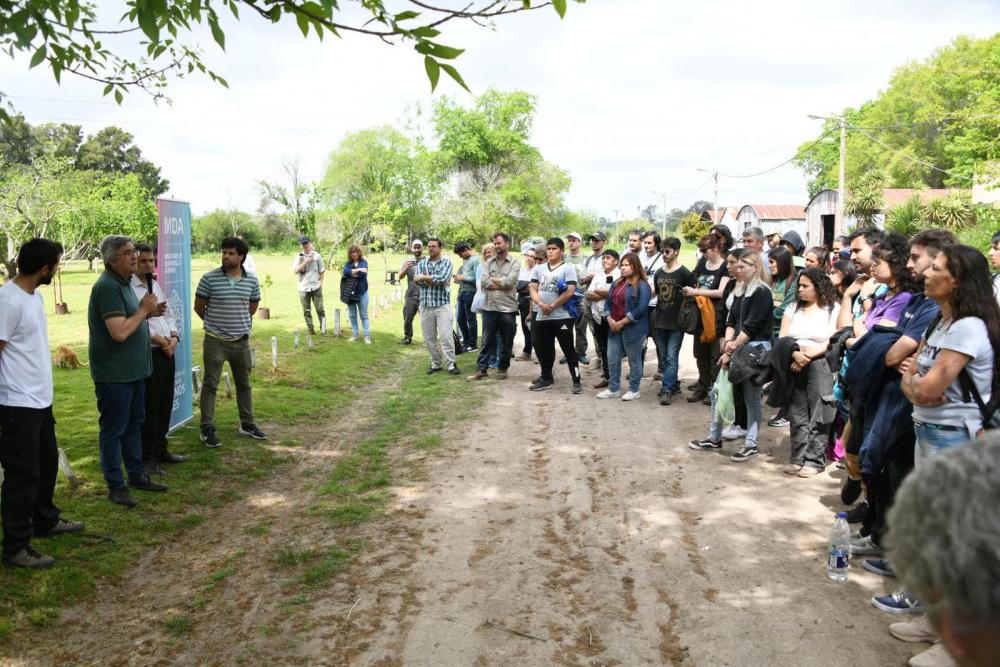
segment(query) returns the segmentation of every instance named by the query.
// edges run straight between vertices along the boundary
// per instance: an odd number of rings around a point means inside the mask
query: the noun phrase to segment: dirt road
[[[779,473],[787,457],[787,430],[765,428],[758,459],[742,464],[729,463],[730,444],[722,454],[690,451],[686,440],[704,434],[708,408],[680,401],[669,408],[656,405],[655,386],[646,378],[640,402],[596,401],[593,391],[572,397],[564,367],[557,368],[557,386],[539,394],[526,391],[537,365],[516,362],[507,381],[492,381],[463,405],[467,415],[449,422],[444,446],[424,456],[400,447],[397,479],[388,516],[362,528],[334,530],[308,512],[317,481],[348,436],[342,425],[300,454],[294,466],[184,536],[179,544],[149,552],[124,582],[65,613],[57,627],[22,640],[6,664],[64,664],[593,665],[814,665],[843,664],[902,665],[916,650],[889,637],[887,627],[894,619],[872,608],[867,599],[893,584],[855,567],[847,584],[830,582],[825,575],[825,552],[841,470],[804,480]],[[324,588],[300,594],[293,584],[302,574],[286,566],[302,549],[316,552],[347,543],[358,545],[358,556]],[[189,626],[171,635],[169,619],[181,611]],[[251,526],[265,524],[267,534],[254,534]]]

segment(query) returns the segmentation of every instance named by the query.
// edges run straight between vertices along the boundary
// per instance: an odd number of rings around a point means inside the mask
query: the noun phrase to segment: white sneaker
[[[364,340],[365,344],[371,345],[372,343],[371,338],[366,336]]]
[[[617,398],[621,395],[619,391],[612,391],[609,389],[605,389],[596,395],[596,398],[601,399]]]
[[[921,617],[913,621],[893,623],[889,627],[889,631],[892,636],[902,641],[910,643],[927,642],[931,643],[936,641],[938,637],[936,633],[931,627],[926,617]]]
[[[933,646],[925,651],[914,656],[909,660],[908,664],[912,667],[955,667],[956,663],[950,655],[944,645],[939,643]]]
[[[747,430],[740,427],[734,424],[728,427],[724,428],[721,434],[721,437],[726,440],[734,440],[745,437],[747,434]]]
[[[622,401],[629,401],[636,400],[640,398],[640,393],[638,392],[627,391],[622,397]]]
[[[347,340],[350,342],[355,342],[359,339],[357,335],[353,335]]]

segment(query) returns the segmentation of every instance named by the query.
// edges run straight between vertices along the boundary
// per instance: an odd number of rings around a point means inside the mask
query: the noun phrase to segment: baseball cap
[[[419,239],[414,239],[411,244],[411,248],[414,247],[418,246],[423,247],[423,242]]]
[[[301,245],[302,244],[310,243],[310,238],[307,236],[305,236],[304,235],[299,237],[298,243]]]
[[[602,232],[598,231],[588,236],[588,241],[598,240],[599,241],[606,241],[607,239],[606,235]]]
[[[567,234],[567,238],[574,238],[577,240],[581,241],[583,240],[580,234],[575,232],[570,232],[572,233]]]

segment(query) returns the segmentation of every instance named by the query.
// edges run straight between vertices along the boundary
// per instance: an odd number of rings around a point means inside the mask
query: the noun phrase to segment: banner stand
[[[169,427],[169,433],[192,420],[194,416],[193,396],[194,392],[192,371],[193,367],[192,325],[193,307],[191,285],[191,205],[187,202],[158,198],[156,202],[159,226],[157,249],[157,280],[167,299],[180,339],[175,355],[175,374],[174,397]]]

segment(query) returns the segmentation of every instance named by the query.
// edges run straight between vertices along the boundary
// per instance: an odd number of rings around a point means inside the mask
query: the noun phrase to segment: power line
[[[696,193],[700,190],[711,181],[713,180],[714,174],[699,185],[693,190],[685,194],[679,195],[673,195],[666,197],[666,201],[671,201],[683,199],[687,198]]]
[[[759,172],[748,174],[726,174],[719,171],[717,175],[728,178],[750,178],[760,176],[774,171],[790,163],[809,151],[825,139],[840,128],[833,128],[822,135],[808,146],[800,150],[794,155],[781,163],[772,167]]]
[[[910,161],[921,165],[927,167],[932,170],[948,175],[953,175],[951,172],[908,154],[887,144],[860,128],[852,125],[848,123],[848,127],[853,128],[872,141],[886,149],[891,151]]]

